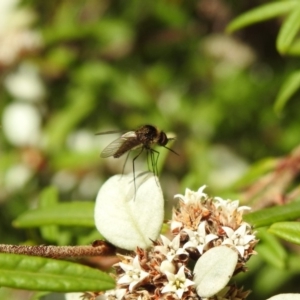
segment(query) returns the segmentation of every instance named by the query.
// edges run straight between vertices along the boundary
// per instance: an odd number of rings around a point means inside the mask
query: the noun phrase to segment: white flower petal
[[[234,230],[232,228],[223,226],[222,228],[225,232],[228,237],[231,238],[234,234]]]
[[[65,299],[68,300],[82,300],[83,294],[82,292],[75,292],[71,293],[66,293],[65,295]]]
[[[161,292],[165,293],[169,292],[174,293],[181,299],[182,296],[189,286],[194,285],[194,282],[186,278],[184,271],[185,266],[183,266],[178,270],[177,274],[169,273],[171,272],[166,272],[166,275],[168,279],[168,284],[163,288]]]
[[[162,273],[167,273],[165,272],[174,273],[175,271],[175,267],[173,263],[167,260],[165,260],[160,264],[160,268],[159,268]]]
[[[96,226],[100,233],[111,243],[123,249],[132,250],[137,247],[146,248],[153,244],[151,240],[157,239],[163,222],[164,210],[164,202],[163,195],[157,177],[153,177],[153,173],[148,172],[146,173],[135,174],[136,192],[134,187],[133,174],[123,175],[117,175],[112,177],[103,184],[97,196],[95,208],[95,220]]]
[[[139,259],[137,255],[131,262],[127,264],[120,262],[119,265],[124,271],[125,272],[123,276],[121,276],[118,280],[118,284],[121,285],[129,285],[129,291],[133,291],[135,287],[141,283],[149,274],[142,269],[139,263]]]

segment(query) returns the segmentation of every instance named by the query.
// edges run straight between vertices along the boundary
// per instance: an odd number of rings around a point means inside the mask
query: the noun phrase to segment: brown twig
[[[0,244],[0,253],[25,254],[25,255],[36,256],[59,259],[87,257],[95,256],[114,255],[116,249],[112,245],[103,241],[97,241],[97,243],[93,243],[93,245],[83,246],[64,246],[42,245],[33,246],[19,245],[14,245]]]

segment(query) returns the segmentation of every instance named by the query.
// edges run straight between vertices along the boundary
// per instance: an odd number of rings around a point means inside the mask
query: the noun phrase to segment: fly
[[[101,152],[100,156],[103,158],[111,157],[118,158],[128,152],[129,155],[130,150],[141,149],[138,153],[133,159],[133,173],[135,177],[135,161],[141,154],[145,150],[150,157],[152,168],[154,175],[158,175],[157,164],[159,156],[159,152],[152,147],[156,145],[161,146],[178,155],[179,154],[166,146],[169,141],[175,138],[168,138],[166,133],[151,125],[144,125],[133,131],[128,131],[112,142]],[[99,135],[115,133],[120,131],[109,131],[96,134]],[[127,157],[123,168],[123,172],[128,156]]]

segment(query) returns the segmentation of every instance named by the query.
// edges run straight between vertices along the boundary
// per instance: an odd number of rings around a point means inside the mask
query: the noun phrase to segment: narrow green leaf
[[[274,224],[270,227],[268,231],[283,239],[292,243],[299,244],[300,246],[300,223],[298,222],[280,222]]]
[[[286,205],[278,206],[264,209],[251,213],[244,215],[244,220],[248,222],[255,227],[259,227],[268,226],[272,225],[274,223],[283,221],[294,220],[300,217],[300,201],[298,201]]]
[[[300,54],[300,39],[296,37],[295,39],[288,50],[286,54],[290,55],[291,56],[299,56]]]
[[[300,7],[299,2],[298,4],[289,15],[286,19],[282,25],[278,35],[276,43],[277,49],[280,53],[284,54],[287,52],[300,28]]]
[[[94,227],[94,202],[78,202],[64,203],[60,203],[54,206],[45,208],[40,208],[28,211],[20,215],[13,223],[14,227],[25,228],[36,227],[48,225],[76,226]]]
[[[298,1],[285,1],[283,2],[277,2],[264,5],[260,6],[241,15],[232,21],[227,27],[227,32],[232,32],[252,24],[270,19],[287,13],[295,8],[299,3]]]
[[[300,71],[296,71],[289,75],[289,76],[282,85],[276,99],[274,108],[277,113],[280,113],[287,102],[292,96],[300,87]]]
[[[4,254],[0,253],[0,286],[15,288],[20,289],[46,291],[64,292],[87,291],[100,291],[114,288],[114,280],[107,274],[98,270],[85,266],[71,262],[49,259],[38,257],[31,257],[23,255],[9,254]]]
[[[46,188],[45,188],[40,195],[39,203],[39,207],[42,208],[46,208],[46,209],[57,204],[58,200],[58,192],[56,188],[51,186]],[[41,228],[41,232],[42,236],[44,239],[52,242],[56,242],[58,237],[60,237],[59,230],[57,226],[53,225],[48,225],[50,226],[44,226]]]
[[[276,237],[269,233],[268,233],[266,229],[263,228],[258,231],[257,237],[261,240],[259,244],[256,248],[256,251],[270,264],[278,268],[282,269],[286,267],[287,263],[288,256],[284,248],[281,244],[277,239]]]

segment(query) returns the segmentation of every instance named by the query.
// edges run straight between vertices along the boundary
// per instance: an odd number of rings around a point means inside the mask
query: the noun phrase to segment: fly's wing
[[[124,133],[127,131],[117,130],[110,130],[112,131],[99,132],[94,135],[100,135],[113,134],[117,133],[121,134],[119,133]]]
[[[120,157],[122,155],[128,151],[129,151],[140,146],[142,144],[136,139],[136,135],[135,132],[131,131],[122,135],[122,136],[115,140],[111,143],[102,151],[100,157],[105,158],[112,156],[116,158]]]

